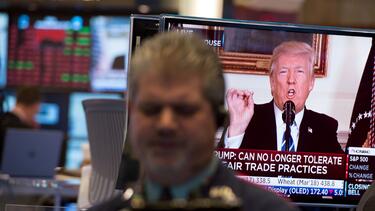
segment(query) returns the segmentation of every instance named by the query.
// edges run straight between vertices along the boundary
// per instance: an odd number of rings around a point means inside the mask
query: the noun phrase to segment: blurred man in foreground
[[[131,63],[129,99],[129,135],[133,150],[140,162],[143,170],[143,176],[135,188],[126,190],[123,195],[96,207],[92,210],[115,210],[126,207],[141,209],[165,208],[170,209],[174,206],[181,208],[192,209],[197,208],[201,205],[212,210],[219,210],[223,208],[237,208],[241,210],[295,210],[295,208],[279,197],[254,185],[243,182],[236,178],[231,171],[222,166],[214,154],[215,143],[214,139],[217,128],[221,126],[225,117],[224,107],[224,81],[220,64],[216,54],[200,39],[194,36],[175,33],[160,34],[145,42],[136,52]]]
[[[271,61],[270,81],[271,93],[273,97],[272,101],[268,103],[260,105],[254,105],[253,97],[253,93],[247,90],[229,89],[227,93],[227,100],[230,117],[230,124],[225,135],[223,147],[230,148],[255,149],[284,151],[344,153],[337,139],[337,134],[338,122],[333,118],[326,115],[310,110],[305,107],[305,103],[314,86],[315,80],[313,67],[315,55],[314,49],[307,43],[295,41],[288,41],[280,44],[274,49]],[[295,119],[290,127],[291,138],[285,140],[285,135],[286,127],[282,117],[284,108],[287,101],[292,101],[295,105]],[[287,150],[284,146],[289,146]]]

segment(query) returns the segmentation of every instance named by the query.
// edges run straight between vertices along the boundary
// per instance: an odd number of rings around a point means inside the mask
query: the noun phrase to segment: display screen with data
[[[23,13],[10,14],[8,53],[7,86],[12,87],[23,85],[32,85],[39,86],[43,88],[60,88],[84,90],[89,90],[89,71],[91,59],[91,36],[89,20],[83,16],[77,15],[66,16],[60,15],[43,15]]]
[[[227,125],[218,132],[218,145],[215,154],[226,167],[235,171],[238,177],[246,181],[255,183],[291,199],[296,202],[306,203],[332,204],[336,206],[357,204],[361,196],[368,188],[374,179],[375,167],[375,133],[374,128],[375,104],[370,100],[374,99],[373,78],[375,47],[374,40],[375,32],[370,30],[343,29],[324,27],[296,25],[288,25],[257,22],[203,19],[174,16],[163,16],[160,28],[165,31],[178,31],[184,33],[194,33],[200,35],[206,44],[212,46],[221,60],[226,84],[226,93],[233,89],[252,91],[255,108],[252,118],[236,143],[230,138]],[[282,120],[279,129],[277,108],[274,98],[276,93],[271,92],[270,68],[273,51],[277,45],[290,41],[308,44],[313,50],[315,57],[312,65],[315,77],[298,124],[294,135],[293,148],[285,150],[278,131],[284,132],[286,127]],[[298,84],[297,80],[288,84]],[[287,91],[289,96],[295,93]],[[292,90],[299,92],[298,88]]]
[[[126,90],[126,83],[127,81],[126,76],[128,63],[129,39],[130,21],[128,17],[114,16],[96,16],[91,18],[90,23],[92,35],[92,64],[90,73],[91,83],[91,88],[93,91],[122,92]]]

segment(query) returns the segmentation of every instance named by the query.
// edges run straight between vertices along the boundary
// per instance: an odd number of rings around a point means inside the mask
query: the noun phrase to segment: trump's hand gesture
[[[239,135],[245,132],[246,129],[252,118],[254,113],[254,109],[253,92],[246,90],[239,90],[231,88],[227,91],[226,98],[227,103],[230,117],[230,124],[228,128],[228,137]]]

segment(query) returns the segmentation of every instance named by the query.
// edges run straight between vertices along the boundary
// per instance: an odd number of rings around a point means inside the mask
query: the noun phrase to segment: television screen
[[[37,116],[37,120],[42,126],[42,128],[49,129],[57,129],[66,132],[68,131],[68,112],[69,98],[69,94],[65,93],[44,93],[42,97],[43,101],[39,112]]]
[[[53,15],[30,13],[15,13],[10,16],[9,32],[7,86],[14,87],[21,85],[37,85],[46,88],[68,89],[79,90],[88,90],[89,86],[89,73],[91,50],[91,32],[88,19],[82,16],[76,15]]]
[[[90,73],[91,79],[91,89],[94,91],[99,91],[122,92],[126,90],[126,77],[128,58],[130,21],[128,17],[110,16],[95,16],[90,19],[90,23],[92,39],[92,64]]]
[[[298,203],[311,203],[332,204],[336,206],[355,205],[374,179],[375,167],[374,131],[370,130],[370,125],[374,125],[374,106],[370,103],[374,96],[371,87],[373,75],[375,50],[374,39],[375,31],[259,22],[192,18],[166,15],[161,18],[161,31],[179,31],[183,33],[197,33],[217,52],[223,67],[227,95],[226,104],[233,121],[239,121],[237,117],[245,113],[236,112],[235,106],[250,115],[245,122],[240,122],[243,127],[225,127],[215,153],[225,166],[235,171],[241,179],[258,184],[289,198]],[[294,112],[295,121],[290,121],[292,115],[286,115],[290,110],[282,107],[287,99],[295,104]],[[315,77],[307,74],[305,66],[312,65]],[[274,52],[278,53],[274,59],[275,63],[271,67],[271,59]],[[295,46],[303,46],[303,52],[291,49],[301,49]],[[283,112],[285,121],[291,123],[289,128],[283,121]],[[254,114],[249,114],[254,101]],[[300,64],[301,58],[309,63]]]
[[[5,13],[0,12],[0,88],[4,88],[6,83],[6,75],[7,55],[7,46],[8,36],[7,38],[8,32],[8,15]]]
[[[38,124],[40,124],[40,127],[44,129],[55,129],[65,131],[67,131],[67,117],[68,99],[69,101],[68,95],[64,94],[56,93],[51,94],[49,93],[43,93],[42,96],[42,100],[39,112],[36,114],[35,119]],[[12,110],[16,103],[16,97],[14,92],[8,90],[4,92],[4,100],[3,104],[4,112],[8,112]]]

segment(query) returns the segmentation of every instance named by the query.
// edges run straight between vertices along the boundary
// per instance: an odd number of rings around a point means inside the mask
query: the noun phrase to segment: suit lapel
[[[309,110],[305,108],[304,116],[303,116],[299,130],[299,138],[297,151],[306,151],[306,149],[311,149],[311,147],[313,139],[313,132],[314,134],[313,128],[309,123],[310,110]]]
[[[276,122],[274,108],[274,101],[272,100],[271,102],[267,104],[267,111],[269,112],[265,112],[265,120],[264,122],[266,123],[265,127],[269,129],[266,130],[267,149],[273,150],[277,150],[277,141]]]
[[[259,105],[255,105],[254,115],[245,133],[243,141],[240,148],[249,149],[275,150],[277,150],[276,127],[275,117],[273,105],[273,101],[265,104]]]

